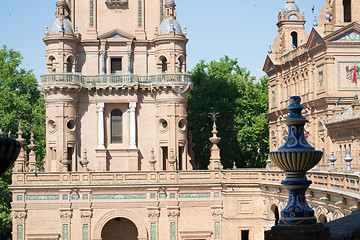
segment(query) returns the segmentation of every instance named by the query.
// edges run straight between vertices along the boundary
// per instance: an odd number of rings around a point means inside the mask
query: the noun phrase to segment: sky
[[[187,47],[187,70],[192,70],[201,59],[207,62],[218,60],[225,55],[238,60],[240,66],[248,69],[252,75],[258,79],[266,75],[262,70],[269,47],[273,42],[277,34],[278,29],[276,25],[278,14],[285,4],[286,0],[182,0],[176,0],[176,10],[178,14],[177,18],[183,27],[187,27],[187,34],[189,41]],[[45,27],[50,26],[54,18],[56,0],[38,0],[34,1],[18,0],[2,0],[0,10],[0,46],[4,45],[20,52],[23,57],[23,69],[32,70],[38,79],[40,75],[45,73],[45,45],[42,40],[44,37]],[[301,12],[304,12],[306,21],[305,29],[309,35],[314,21],[314,15],[318,16],[326,0],[295,0]],[[313,15],[312,6],[316,7]]]

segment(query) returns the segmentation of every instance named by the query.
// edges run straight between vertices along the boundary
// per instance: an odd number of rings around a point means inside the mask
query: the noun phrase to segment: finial
[[[208,169],[211,170],[216,170],[223,169],[223,167],[221,163],[220,153],[220,149],[217,144],[220,142],[221,138],[217,136],[218,131],[217,130],[216,122],[216,118],[218,115],[218,113],[214,113],[210,114],[213,118],[213,128],[212,132],[213,136],[210,138],[209,139],[210,141],[213,145],[211,149],[210,164],[209,162]]]
[[[184,33],[186,36],[187,32],[187,27],[184,27]]]
[[[272,54],[273,50],[272,52],[272,46],[270,44],[269,47],[268,54]]]
[[[170,152],[169,165],[170,163],[170,170],[176,170],[175,167],[176,160],[174,154],[174,149],[172,148]]]
[[[345,172],[353,172],[352,168],[351,167],[351,163],[353,159],[351,156],[351,152],[349,146],[346,150],[346,155],[344,159],[344,160],[346,163],[346,168]]]
[[[235,160],[233,163],[233,168],[231,169],[236,170],[237,169]]]
[[[267,169],[271,169],[271,161],[270,156],[269,154],[267,161],[266,160],[267,164],[267,168],[266,166]]]
[[[17,131],[18,137],[16,140],[19,142],[20,142],[21,146],[27,141],[23,138],[22,137],[23,134],[21,126],[21,122],[19,120],[18,133]]]
[[[37,171],[36,162],[36,155],[34,151],[37,149],[37,145],[34,142],[34,135],[32,132],[31,135],[30,143],[27,148],[31,150],[29,154],[29,162],[28,171],[31,172],[35,172]]]
[[[49,33],[48,26],[46,26],[45,29],[45,34]]]
[[[318,26],[317,18],[318,17],[314,16],[314,21],[313,26],[316,27]]]
[[[327,7],[325,18],[327,23],[331,22],[330,21],[331,16]]]
[[[88,171],[88,164],[89,162],[87,156],[87,149],[84,149],[83,156],[83,157],[80,162],[83,168],[83,171],[86,172]]]
[[[332,156],[328,159],[331,164],[331,166],[329,170],[330,171],[336,171],[335,167],[335,163],[337,159],[334,157],[334,152],[332,152],[331,155]]]
[[[156,161],[154,153],[154,149],[152,147],[151,154],[151,159],[149,161],[150,165],[150,169],[151,171],[155,171],[156,169],[155,165]]]

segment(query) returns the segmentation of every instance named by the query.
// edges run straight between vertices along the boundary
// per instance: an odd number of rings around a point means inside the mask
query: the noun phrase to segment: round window
[[[67,124],[67,128],[72,131],[76,130],[75,129],[76,123],[75,125],[75,121],[76,120],[72,119],[68,121]]]
[[[180,130],[185,131],[186,127],[186,120],[185,119],[181,119],[178,123],[178,126]]]
[[[160,119],[160,129],[163,130],[167,129],[168,125],[168,123],[165,119],[161,118],[163,119]]]

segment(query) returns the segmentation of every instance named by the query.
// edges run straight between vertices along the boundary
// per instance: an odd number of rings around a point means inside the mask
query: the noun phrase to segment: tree
[[[18,123],[20,118],[25,140],[29,140],[32,131],[35,137],[35,142],[38,146],[36,152],[38,165],[41,166],[45,153],[45,102],[43,96],[40,91],[36,78],[31,71],[27,71],[20,67],[22,58],[19,52],[9,49],[4,46],[0,51],[0,133],[5,137],[17,138]],[[11,174],[9,171],[0,181],[0,239],[11,239],[11,220],[10,211],[11,193],[8,187],[11,183]],[[26,146],[30,141],[24,144],[27,151]]]
[[[211,136],[212,122],[209,116],[210,112],[220,113],[217,122],[218,135],[222,138],[220,143],[222,164],[227,168],[232,167],[234,162],[240,167],[261,167],[265,165],[268,149],[268,123],[266,116],[268,100],[267,95],[267,78],[265,77],[256,82],[247,70],[238,66],[238,62],[226,56],[217,61],[212,61],[208,64],[202,61],[189,73],[193,75],[194,88],[188,95],[188,114],[189,128],[196,144],[194,148],[195,156],[201,169],[206,168],[209,162],[211,144],[208,139]]]

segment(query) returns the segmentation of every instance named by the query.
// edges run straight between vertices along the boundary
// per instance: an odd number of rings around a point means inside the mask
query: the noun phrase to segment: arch
[[[186,69],[185,68],[185,57],[183,55],[179,55],[181,56],[178,56],[178,72],[183,73],[185,73]]]
[[[291,42],[293,47],[296,48],[298,47],[298,36],[297,32],[293,31],[292,33],[291,31],[291,40],[292,38]]]
[[[66,60],[66,72],[69,73],[73,72],[73,68],[75,60],[74,62],[74,56],[71,55],[67,57]]]
[[[102,230],[101,236],[103,240],[110,240],[115,238],[118,239],[117,237],[121,235],[121,239],[133,240],[137,239],[138,235],[138,231],[134,223],[128,219],[126,218],[121,218],[117,217],[119,218],[114,218],[107,222]]]
[[[111,143],[122,143],[123,137],[122,114],[121,110],[117,109],[113,109],[111,112],[110,117],[110,129]]]
[[[334,213],[333,218],[332,220],[336,220],[341,218],[345,216],[344,215],[339,209],[336,209]]]
[[[131,221],[136,227],[138,231],[138,240],[148,240],[147,236],[148,236],[147,230],[144,224],[141,219],[136,215],[130,211],[124,210],[115,210],[105,213],[95,225],[94,230],[94,239],[101,239],[101,234],[104,227],[106,223],[115,218],[125,218]]]
[[[161,62],[161,69],[162,73],[166,73],[168,70],[168,65],[167,58],[163,56],[160,58]]]
[[[328,221],[327,217],[328,215],[328,211],[325,207],[321,205],[322,206],[319,206],[316,210],[315,217],[317,218],[318,222],[322,222],[320,221],[321,219],[323,224],[326,218],[326,221]]]
[[[56,71],[56,58],[52,55],[50,55],[47,59],[47,70],[48,72],[52,72],[55,73]]]
[[[272,216],[269,216],[270,220],[274,220],[275,222],[274,224],[275,226],[279,224],[280,217],[279,208],[276,204],[273,204],[270,208],[270,215]]]
[[[343,21],[346,22],[350,22],[352,21],[351,10],[352,12],[351,0],[343,0]]]

